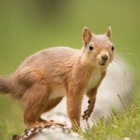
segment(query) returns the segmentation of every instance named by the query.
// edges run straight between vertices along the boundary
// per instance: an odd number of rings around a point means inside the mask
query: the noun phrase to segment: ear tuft
[[[112,31],[111,26],[109,26],[107,31],[106,34],[110,39],[111,40],[112,35]]]
[[[89,42],[92,36],[92,35],[88,28],[86,27],[84,27],[83,32],[83,39],[86,46]]]

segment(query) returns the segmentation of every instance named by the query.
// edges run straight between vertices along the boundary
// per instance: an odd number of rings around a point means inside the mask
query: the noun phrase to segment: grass
[[[139,105],[140,99],[137,99],[136,103],[135,104],[131,104],[124,112],[120,113],[113,111],[111,116],[109,118],[108,122],[106,123],[104,119],[105,118],[101,118],[99,122],[92,127],[88,127],[86,131],[82,132],[84,131],[79,130],[79,134],[83,136],[86,140],[123,140],[123,138],[129,138],[129,140],[139,140],[140,138],[140,103]],[[8,115],[5,114],[5,113],[1,114],[0,129],[0,140],[7,140],[11,138],[14,134],[19,134],[23,133],[24,127],[24,123],[23,125],[20,107],[16,106],[19,104],[14,103],[16,104],[12,104],[11,108],[15,108],[13,109],[15,110],[11,109],[8,111],[9,117],[5,118],[3,117]],[[9,98],[8,99],[4,99],[7,100],[9,102],[11,102]]]
[[[93,127],[92,128],[90,127],[83,133],[81,130],[80,134],[83,135],[86,140],[122,140],[125,138],[129,138],[129,140],[139,140],[140,138],[140,103],[139,105],[140,100],[138,100],[136,104],[131,104],[131,106],[124,111],[124,112],[120,114],[121,113],[115,113],[117,112],[113,111],[111,116],[110,117],[108,122],[106,123],[104,119],[105,118],[101,118],[99,122]]]
[[[23,133],[24,127],[23,121],[21,108],[18,103],[12,101],[11,98],[4,96],[2,97],[0,97],[0,103],[5,105],[4,108],[1,104],[0,109],[0,140],[9,140],[13,135],[18,133],[19,134]]]

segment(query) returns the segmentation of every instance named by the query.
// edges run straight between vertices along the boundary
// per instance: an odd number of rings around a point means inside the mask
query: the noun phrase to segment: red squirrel
[[[65,95],[67,98],[67,112],[73,128],[75,130],[77,125],[80,126],[81,106],[82,100],[85,93],[89,98],[87,111],[86,109],[82,115],[83,119],[87,120],[90,116],[94,108],[98,88],[101,82],[106,75],[107,67],[113,59],[113,52],[114,48],[111,39],[111,28],[110,26],[105,34],[97,35],[90,32],[88,28],[85,27],[82,34],[83,38],[83,46],[81,50],[67,47],[57,47],[45,49],[34,54],[27,58],[17,69],[17,70],[10,75],[5,77],[1,76],[0,79],[0,91],[3,93],[10,93],[11,96],[18,100],[22,102],[24,106],[24,121],[27,128],[37,127],[54,124],[57,124],[57,122],[49,121],[41,119],[40,116],[42,113],[47,112],[55,107],[62,99]]]

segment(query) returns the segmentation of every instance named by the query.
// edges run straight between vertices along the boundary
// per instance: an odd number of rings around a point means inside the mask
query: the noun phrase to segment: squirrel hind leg
[[[63,124],[53,121],[49,121],[43,120],[39,117],[44,113],[47,112],[53,108],[61,101],[63,97],[59,97],[49,100],[50,94],[50,93],[46,88],[45,86],[38,84],[36,84],[30,89],[26,91],[25,96],[25,102],[24,117],[24,121],[27,127],[28,128],[32,128],[43,127],[53,125],[59,124],[61,125],[65,125],[62,123]]]
[[[40,118],[38,122],[36,123],[34,127],[45,127],[54,126],[58,125],[62,127],[66,126],[66,123],[65,122],[61,122],[53,120],[45,120],[41,118]],[[59,97],[52,99],[48,101],[44,110],[44,112],[48,112],[49,111],[59,104],[63,98],[64,97]]]
[[[31,87],[32,88],[27,89],[25,93],[24,94],[23,101],[25,106],[24,109],[24,118],[25,126],[26,124],[27,128],[29,128],[33,127],[40,119],[40,115],[45,112],[44,109],[45,111],[45,106],[49,99],[50,93],[47,87],[41,84],[37,83],[35,84]]]
[[[36,124],[34,124],[34,127],[46,127],[58,125],[62,127],[66,126],[66,124],[62,122],[60,122],[53,120],[45,120],[41,118],[40,118]],[[44,109],[43,113],[46,112],[50,111],[52,109],[60,103],[63,98],[64,97],[57,97],[57,98],[49,100],[46,105]]]

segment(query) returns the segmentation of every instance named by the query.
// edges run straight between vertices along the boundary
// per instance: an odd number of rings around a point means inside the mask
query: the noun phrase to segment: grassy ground
[[[1,102],[0,111],[0,140],[9,140],[13,135],[18,133],[21,134],[23,132],[24,128],[23,120],[22,117],[22,113],[18,103],[13,103],[9,97],[2,97],[4,98],[0,98],[0,104]]]
[[[135,101],[135,105],[133,102],[123,113],[118,113],[114,111],[113,111],[111,116],[109,117],[109,121],[106,123],[105,124],[104,118],[101,118],[99,122],[92,128],[89,127],[86,131],[86,132],[79,131],[80,135],[85,136],[83,137],[87,140],[94,140],[92,139],[99,140],[123,140],[125,138],[130,138],[127,140],[139,140],[140,138],[140,106],[139,101],[140,103],[140,98],[139,98]],[[23,124],[21,115],[22,113],[20,109],[17,104],[9,103],[12,101],[5,99],[5,101],[11,105],[9,111],[9,106],[5,107],[8,111],[4,111],[2,110],[3,115],[0,115],[1,120],[0,123],[0,140],[7,140],[11,138],[14,134],[20,134],[23,132],[24,128],[24,124]],[[3,117],[6,116],[6,118]]]
[[[107,1],[100,0],[96,1],[90,0],[88,2],[84,0],[73,0],[69,1],[65,0],[59,0],[59,3],[55,4],[58,0],[50,0],[53,1],[52,5],[47,8],[44,7],[48,5],[44,5],[43,0],[38,0],[38,3],[36,3],[31,0],[12,0],[0,0],[0,75],[6,75],[14,71],[19,64],[28,56],[33,53],[44,48],[54,46],[61,45],[65,45],[70,46],[76,48],[80,48],[82,43],[82,39],[81,34],[83,27],[86,26],[96,33],[104,33],[107,29],[109,25],[112,26],[113,34],[113,41],[115,45],[115,51],[117,51],[127,59],[129,63],[133,66],[136,77],[136,89],[134,94],[137,99],[137,102],[132,102],[130,107],[122,114],[114,113],[107,124],[102,120],[93,128],[87,130],[87,133],[84,133],[84,136],[88,139],[99,139],[118,140],[124,137],[129,137],[133,140],[140,138],[140,112],[139,97],[140,89],[139,85],[140,81],[140,67],[139,63],[140,57],[140,46],[139,48],[140,40],[140,15],[139,17],[140,9],[140,1],[136,0],[120,0],[116,1],[112,0],[105,0]],[[22,111],[20,105],[8,97],[0,95],[0,140],[5,140],[9,139],[13,134],[22,133],[24,126],[22,119]]]
[[[140,99],[138,99],[136,104],[131,104],[131,106],[125,110],[126,111],[120,114],[115,112],[115,110],[109,118],[109,120],[107,124],[105,123],[104,118],[101,118],[99,122],[92,128],[89,127],[85,133],[80,133],[88,140],[124,140],[139,140],[140,138],[140,124],[139,126],[140,120],[140,103],[139,105]]]

